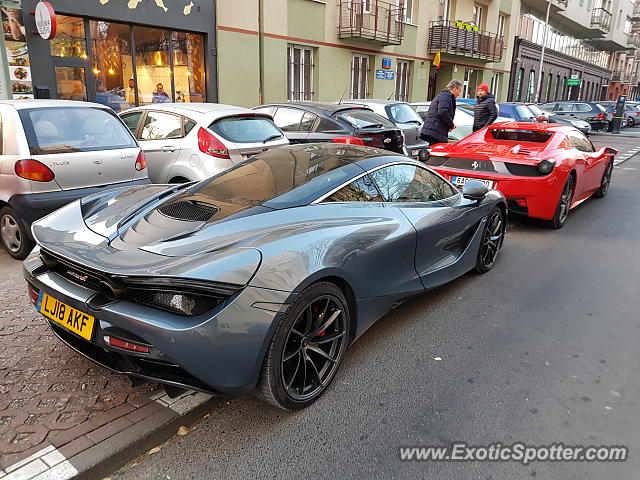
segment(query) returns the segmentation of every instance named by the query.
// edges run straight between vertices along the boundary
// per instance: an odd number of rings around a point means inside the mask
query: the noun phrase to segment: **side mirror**
[[[488,192],[487,186],[483,183],[477,180],[470,180],[463,186],[462,193],[463,197],[467,199],[473,200],[480,201],[485,197]]]

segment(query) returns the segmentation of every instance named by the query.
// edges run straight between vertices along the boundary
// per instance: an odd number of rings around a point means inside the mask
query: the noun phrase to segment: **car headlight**
[[[546,175],[547,174],[551,173],[555,166],[555,160],[552,159],[550,160],[545,159],[538,163],[537,167],[540,172],[541,173]]]

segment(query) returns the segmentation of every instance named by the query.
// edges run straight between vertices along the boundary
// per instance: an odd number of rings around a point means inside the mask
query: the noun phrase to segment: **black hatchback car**
[[[403,154],[404,150],[404,138],[400,129],[395,124],[366,107],[325,103],[301,102],[290,102],[286,103],[262,105],[254,108],[254,110],[270,114],[278,126],[292,144],[301,143],[328,142],[371,146]]]
[[[543,110],[553,112],[554,115],[565,116],[581,119],[590,123],[592,130],[607,130],[609,123],[612,118],[600,104],[594,102],[574,101],[561,101],[559,102],[553,102],[545,103],[539,107]]]

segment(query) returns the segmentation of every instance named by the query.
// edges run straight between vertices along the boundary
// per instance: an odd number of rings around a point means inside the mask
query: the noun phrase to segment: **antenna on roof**
[[[342,96],[341,96],[339,101],[338,104],[340,105],[348,88],[349,88],[349,85],[347,85],[344,90]]]
[[[391,98],[395,95],[396,91],[395,89],[391,94],[387,99],[387,100],[391,100]]]

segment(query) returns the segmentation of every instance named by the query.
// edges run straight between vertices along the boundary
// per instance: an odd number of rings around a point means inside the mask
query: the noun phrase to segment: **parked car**
[[[576,128],[586,135],[591,134],[591,126],[588,122],[578,119],[559,115],[540,109],[538,105],[534,104],[510,102],[511,103],[500,103],[501,111],[507,117],[516,121],[527,122],[544,122],[570,125]]]
[[[621,124],[621,128],[632,127],[636,125],[636,124],[640,124],[640,111],[636,105],[625,103],[625,109]],[[607,113],[614,117],[616,108],[616,102],[598,102],[605,109]]]
[[[291,102],[285,103],[264,105],[256,107],[252,110],[266,113],[272,115],[276,124],[285,134],[292,144],[303,143],[328,142],[372,146],[399,153],[404,153],[404,140],[401,130],[394,124],[384,117],[365,107],[332,103]]]
[[[474,116],[473,109],[474,105],[468,102],[456,102],[456,111],[454,117],[454,121],[456,128],[450,132],[448,136],[449,142],[454,142],[460,140],[473,132],[473,126]],[[431,102],[414,102],[411,105],[421,117],[423,121],[427,114]],[[500,116],[496,120],[496,122],[508,121],[510,119]]]
[[[506,227],[506,204],[502,194],[473,181],[460,191],[419,162],[381,149],[342,144],[312,143],[287,146],[261,153],[226,172],[194,185],[163,186],[151,185],[142,190],[111,192],[75,203],[36,223],[32,229],[39,246],[23,264],[30,297],[57,336],[78,352],[112,370],[185,388],[193,388],[219,395],[235,395],[254,389],[264,401],[283,409],[299,409],[312,403],[326,390],[342,362],[346,348],[383,315],[403,301],[474,270],[483,274],[495,265]]]
[[[608,192],[616,149],[609,148],[597,148],[578,130],[570,126],[540,123],[511,122],[494,124],[478,131],[461,141],[450,145],[444,144],[433,146],[426,164],[458,186],[463,186],[472,179],[479,179],[489,188],[497,188],[505,195],[510,211],[544,220],[553,228],[561,228],[565,223],[570,210],[591,196],[604,197]]]
[[[150,180],[154,183],[180,183],[201,180],[225,171],[250,156],[267,150],[285,145],[289,143],[283,132],[274,124],[272,118],[268,115],[240,107],[209,103],[190,103],[186,104],[152,104],[130,109],[119,115],[134,134],[145,153],[147,160]]]
[[[613,118],[612,114],[608,114],[604,108],[595,102],[567,101],[559,101],[546,103],[539,106],[542,110],[551,112],[555,115],[580,119],[589,122],[593,131],[598,131],[607,130]]]
[[[0,239],[9,254],[18,259],[25,258],[33,246],[30,227],[32,222],[81,197],[107,189],[148,183],[145,157],[136,141],[124,124],[110,108],[94,103],[58,100],[21,100],[17,101],[0,101],[0,119],[2,127],[3,147],[0,163]]]
[[[386,118],[402,129],[405,140],[406,154],[411,157],[417,159],[421,150],[426,148],[430,145],[420,138],[420,134],[423,121],[409,103],[390,100],[362,100],[350,100],[346,102],[341,102],[344,104],[361,105],[369,108],[378,114]]]

